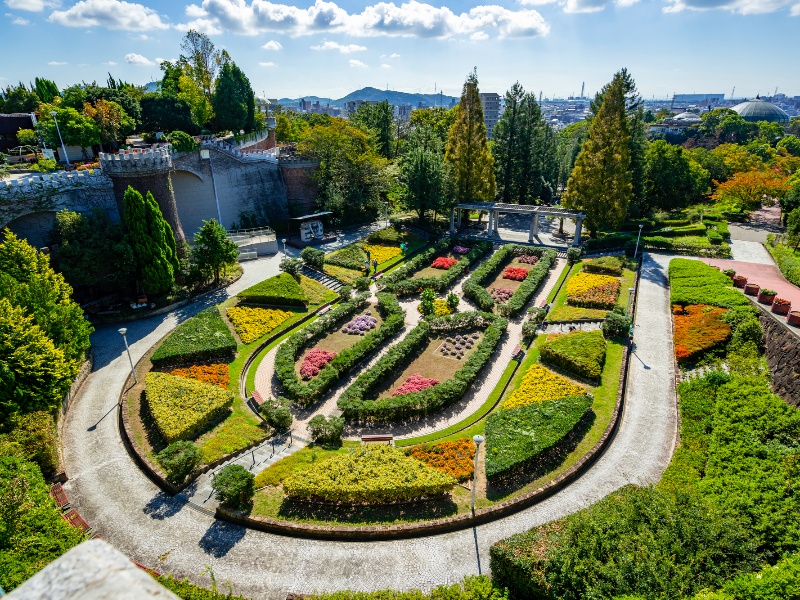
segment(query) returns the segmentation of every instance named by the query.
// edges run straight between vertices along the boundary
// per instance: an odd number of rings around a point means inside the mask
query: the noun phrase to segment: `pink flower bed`
[[[503,278],[512,280],[521,281],[525,279],[528,275],[529,271],[526,269],[519,267],[507,267],[503,273]]]
[[[447,270],[449,269],[458,262],[457,260],[452,258],[446,257],[437,257],[433,262],[431,266],[433,268]]]
[[[321,369],[336,357],[336,353],[315,348],[309,351],[304,358],[300,368],[300,373],[303,380],[308,380],[319,373]]]
[[[403,394],[406,394],[420,391],[436,385],[440,382],[432,378],[425,378],[420,375],[415,373],[410,376],[405,382],[392,393],[392,397]]]
[[[452,250],[454,253],[463,255],[468,253],[470,249],[467,247],[456,245]]]
[[[490,288],[489,291],[490,296],[497,302],[505,303],[512,297],[513,293],[511,290],[503,288]]]
[[[538,257],[533,255],[524,255],[524,254],[517,257],[518,261],[525,264],[535,265],[538,261]]]

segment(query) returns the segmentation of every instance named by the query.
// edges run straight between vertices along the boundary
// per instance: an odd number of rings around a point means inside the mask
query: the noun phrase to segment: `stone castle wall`
[[[760,307],[762,311],[758,318],[765,332],[766,350],[765,354],[773,379],[773,390],[789,404],[796,407],[800,407],[800,336],[789,330],[787,325],[779,321],[764,309]]]

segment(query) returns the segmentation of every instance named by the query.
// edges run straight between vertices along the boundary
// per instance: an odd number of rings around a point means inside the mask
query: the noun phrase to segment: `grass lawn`
[[[567,304],[566,280],[555,299],[548,299],[553,305],[545,321],[566,321],[582,319],[591,319],[600,320],[605,319],[606,310],[589,308],[574,307]],[[630,294],[629,289],[633,286],[635,278],[635,263],[628,260],[620,279],[620,290],[616,305],[626,309]],[[581,271],[582,260],[570,267],[567,280]]]
[[[364,276],[364,272],[325,263],[323,267],[324,273],[350,286],[357,278]]]

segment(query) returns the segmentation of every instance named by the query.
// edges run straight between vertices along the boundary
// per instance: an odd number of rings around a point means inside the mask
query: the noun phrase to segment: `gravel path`
[[[584,476],[563,491],[526,510],[475,529],[424,538],[391,542],[352,543],[294,539],[250,530],[218,521],[186,504],[185,499],[164,495],[136,466],[120,441],[117,400],[129,370],[116,327],[101,327],[92,338],[96,359],[95,369],[70,408],[63,431],[64,458],[69,481],[64,485],[72,503],[102,537],[133,559],[164,572],[210,585],[205,566],[210,566],[221,589],[227,589],[223,582],[232,581],[234,591],[252,598],[285,599],[286,593],[344,589],[359,590],[429,588],[439,584],[459,581],[463,576],[488,571],[489,545],[505,537],[585,507],[629,482],[656,482],[670,459],[675,444],[676,412],[665,257],[646,257],[634,338],[637,348],[631,364],[630,384],[620,428],[612,445]],[[170,315],[129,324],[128,335],[135,361],[182,319],[226,297],[224,292]],[[245,265],[245,277],[231,290],[232,294],[277,269],[277,260],[264,259]]]

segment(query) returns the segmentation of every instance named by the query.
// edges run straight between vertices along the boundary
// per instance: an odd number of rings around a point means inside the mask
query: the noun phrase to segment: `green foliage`
[[[215,285],[219,285],[220,277],[220,270],[235,263],[239,254],[238,246],[227,237],[227,232],[214,218],[203,222],[202,228],[194,235],[194,246],[192,250],[192,257],[202,271],[212,271]]]
[[[275,431],[282,432],[289,430],[293,421],[293,417],[290,410],[291,402],[288,398],[279,397],[278,399],[270,399],[265,402],[259,407],[259,411],[269,426],[273,428]]]
[[[166,94],[162,86],[162,94],[145,94],[140,102],[142,118],[142,132],[185,132],[190,135],[196,134],[200,132],[198,125],[193,121],[191,108],[188,102],[173,95]],[[173,142],[173,147],[177,150],[178,146]],[[180,147],[184,147],[181,142]]]
[[[250,600],[242,596],[234,595],[231,593],[224,593],[220,592],[215,589],[208,589],[197,586],[191,583],[188,579],[180,580],[175,579],[171,574],[155,577],[158,582],[183,600]]]
[[[303,249],[300,255],[305,264],[314,269],[321,271],[324,267],[324,263],[325,255],[324,251],[314,248],[309,246]]]
[[[431,288],[426,288],[421,291],[420,297],[420,309],[423,315],[427,316],[433,313],[434,309],[435,291]]]
[[[344,417],[326,416],[319,414],[309,420],[307,427],[313,442],[323,445],[337,447],[341,445],[341,440],[344,427]]]
[[[60,108],[55,105],[47,105],[45,110],[41,112],[36,127],[37,132],[42,136],[49,147],[60,149],[62,138],[65,145],[70,146],[78,146],[84,148],[90,148],[94,145],[100,143],[100,131],[94,120],[71,107]],[[49,113],[55,110],[57,123]],[[59,129],[61,134],[59,138]]]
[[[237,295],[242,301],[260,304],[268,304],[272,305],[305,307],[308,301],[296,279],[287,272],[267,279],[241,292]]]
[[[683,306],[694,304],[704,304],[729,308],[740,306],[749,306],[750,302],[746,297],[733,287],[732,280],[726,275],[700,261],[687,259],[672,259],[669,266],[669,275],[671,290],[670,300],[672,304],[679,304]]]
[[[157,457],[160,464],[166,470],[169,481],[180,485],[186,478],[202,461],[202,454],[198,447],[189,441],[175,441],[158,453]]]
[[[768,250],[775,260],[781,272],[785,278],[796,285],[800,286],[800,258],[788,245],[780,243],[775,243],[773,238],[773,242],[766,245]]]
[[[625,265],[625,258],[622,256],[611,255],[590,259],[584,260],[581,266],[581,270],[588,273],[604,274],[618,277],[622,276],[622,271]]]
[[[378,154],[388,159],[392,158],[395,153],[394,124],[392,108],[387,100],[374,104],[365,103],[358,107],[357,111],[349,117],[349,121],[354,125],[360,128],[372,137],[374,147]]]
[[[606,317],[601,327],[603,335],[608,339],[622,339],[628,337],[632,321],[631,317],[611,311],[606,313]]]
[[[701,594],[695,597],[699,600],[703,598],[723,600],[784,600],[800,598],[800,555],[795,554],[771,566],[765,566],[760,572],[741,574],[725,584],[720,595],[707,597]]]
[[[625,248],[627,243],[632,240],[635,245],[636,237],[628,234],[620,233],[615,234],[611,234],[601,237],[591,238],[584,241],[587,252],[594,252],[613,249]]]
[[[22,457],[37,464],[44,475],[48,477],[55,474],[59,461],[58,448],[59,444],[55,421],[51,412],[37,411],[18,416],[7,424],[11,426],[10,432],[0,436],[0,446],[6,443],[16,444],[20,448]]]
[[[33,129],[19,129],[16,134],[18,141],[20,145],[37,147],[39,143],[38,135],[36,133]]]
[[[671,144],[663,140],[657,140],[649,144],[646,151],[645,185],[648,209],[671,210],[684,207],[700,200],[702,192],[704,192],[709,178],[708,172],[699,165],[693,170],[689,155],[683,148]]]
[[[162,437],[170,444],[179,440],[186,440],[195,437],[204,429],[228,411],[233,402],[233,395],[228,391],[222,389],[218,386],[191,379],[158,372],[151,372],[146,374],[146,393],[147,407]]]
[[[296,278],[300,276],[303,268],[303,263],[302,259],[296,258],[287,258],[282,259],[279,264],[279,269],[285,273],[290,275]]]
[[[324,263],[330,264],[363,272],[367,258],[365,253],[359,244],[353,243],[329,254],[325,256]]]
[[[507,600],[508,590],[501,590],[494,587],[487,576],[469,576],[464,578],[463,584],[441,585],[426,593],[418,590],[402,591],[385,590],[374,592],[339,591],[331,593],[311,596],[311,600]]]
[[[200,312],[180,325],[168,335],[150,358],[154,366],[185,364],[194,362],[215,361],[226,362],[230,360],[237,347],[233,336],[221,316],[217,307],[211,307]]]
[[[416,135],[411,138],[412,147],[400,159],[400,175],[403,186],[403,199],[405,207],[416,212],[420,221],[425,221],[429,212],[443,212],[450,206],[451,182],[444,158],[437,148],[429,147],[430,143],[429,136]]]
[[[653,236],[671,237],[699,235],[706,235],[706,227],[702,222],[693,224],[677,227],[668,227],[651,232]]]
[[[669,238],[662,236],[642,236],[639,245],[639,252],[646,250],[664,250],[672,253],[693,256],[699,256],[713,258],[732,258],[730,246],[725,243],[718,245],[713,245],[704,237]],[[626,253],[631,257],[635,251],[636,239],[632,238],[625,246]]]
[[[283,487],[288,497],[293,499],[318,500],[331,502],[380,504],[390,502],[412,501],[419,498],[443,495],[455,485],[456,481],[453,477],[408,456],[401,450],[385,445],[365,445],[354,449],[348,454],[336,455],[301,472],[287,477],[283,482]]]
[[[544,401],[526,406],[491,412],[486,421],[486,475],[490,479],[519,473],[523,469],[535,467],[551,453],[581,422],[590,412],[592,398],[588,396],[572,396],[561,399]]]
[[[365,291],[369,290],[371,283],[370,279],[367,277],[357,277],[353,282],[353,286],[356,290],[361,291]]]
[[[601,331],[577,331],[559,335],[545,342],[540,348],[540,355],[543,362],[565,370],[573,374],[590,380],[599,381],[605,359],[606,347],[605,339]]]
[[[569,265],[575,264],[580,259],[582,252],[581,248],[575,247],[570,247],[567,251],[567,260]]]
[[[212,481],[212,487],[215,493],[215,497],[225,506],[236,509],[245,509],[252,503],[252,499],[255,492],[254,482],[255,476],[241,465],[235,464],[229,464],[215,474]]]
[[[199,145],[192,136],[185,132],[180,130],[174,130],[166,136],[167,141],[171,144],[176,152],[190,152],[198,148]]]
[[[222,64],[211,101],[214,112],[218,131],[230,131],[236,134],[241,130],[252,131],[253,127],[253,119],[252,108],[256,99],[249,80],[235,63],[231,59],[224,60],[227,54],[223,52],[223,60]]]
[[[13,89],[9,86],[2,90],[2,104],[0,108],[4,114],[19,113],[31,113],[37,110],[40,103],[40,99],[33,89],[29,91],[25,85],[21,83]]]

